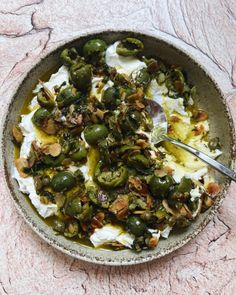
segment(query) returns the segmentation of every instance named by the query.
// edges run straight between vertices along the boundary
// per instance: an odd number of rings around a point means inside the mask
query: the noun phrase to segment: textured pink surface
[[[18,82],[34,62],[65,40],[94,29],[118,28],[141,30],[157,34],[176,43],[187,50],[206,66],[222,88],[235,120],[236,117],[236,0],[193,0],[189,1],[179,0],[153,0],[139,1],[130,0],[116,1],[82,0],[78,1],[54,0],[0,0],[0,113],[4,112]],[[230,190],[218,214],[200,235],[181,249],[162,259],[132,267],[104,267],[82,262],[66,256],[49,246],[34,233],[17,213],[4,185],[1,171],[0,178],[0,294],[26,295],[49,294],[65,295],[83,294],[203,294],[236,294],[236,219],[235,184],[231,185]]]

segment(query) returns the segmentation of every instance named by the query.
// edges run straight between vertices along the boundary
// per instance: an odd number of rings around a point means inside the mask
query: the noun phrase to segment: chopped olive
[[[119,103],[118,98],[119,100],[119,90],[114,87],[108,87],[104,92],[102,98],[102,102],[104,103],[105,107],[112,110],[116,108],[118,103]]]
[[[77,63],[79,58],[77,50],[74,48],[70,48],[72,49],[65,48],[62,52],[60,56],[62,62],[67,66],[72,66],[72,65]]]
[[[67,202],[64,209],[65,214],[70,216],[74,216],[82,212],[82,205],[79,197],[77,197],[72,200]]]
[[[92,70],[91,65],[85,64],[74,64],[70,69],[70,77],[73,84],[77,89],[81,91],[85,91],[89,89],[91,86],[92,74]]]
[[[116,168],[109,171],[101,171],[102,165],[101,161],[97,166],[96,168],[94,177],[97,183],[103,187],[108,189],[110,188],[114,188],[119,187],[125,184],[127,180],[128,176],[128,172],[126,168],[127,167],[121,166]]]
[[[62,221],[58,219],[55,219],[53,223],[53,229],[58,232],[60,233],[64,233],[65,229],[65,223]]]

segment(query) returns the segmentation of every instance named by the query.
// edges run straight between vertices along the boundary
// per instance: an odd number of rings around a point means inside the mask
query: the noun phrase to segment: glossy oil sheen
[[[161,240],[157,248],[153,250],[148,250],[137,254],[129,250],[124,250],[115,252],[103,249],[95,249],[76,243],[74,243],[62,236],[56,236],[51,227],[46,224],[40,218],[34,211],[22,193],[19,192],[18,186],[15,180],[11,178],[11,171],[14,159],[14,148],[11,139],[11,132],[12,128],[18,121],[20,112],[25,100],[34,88],[37,83],[38,77],[42,77],[47,73],[60,66],[59,61],[59,55],[62,49],[66,47],[76,47],[80,50],[84,43],[91,38],[101,38],[110,43],[128,36],[132,37],[136,37],[143,41],[145,48],[144,55],[148,56],[159,57],[171,64],[181,65],[188,74],[189,82],[196,85],[198,90],[197,105],[205,110],[209,115],[211,137],[217,136],[221,138],[223,154],[219,160],[228,167],[232,167],[235,157],[235,135],[232,119],[226,105],[225,101],[219,88],[202,66],[195,62],[193,58],[186,53],[178,49],[174,45],[154,36],[139,33],[124,31],[105,31],[83,36],[73,40],[58,48],[43,59],[28,73],[16,92],[9,107],[7,116],[3,125],[2,148],[2,156],[4,164],[5,177],[9,190],[9,197],[12,197],[19,211],[33,230],[51,245],[71,256],[87,261],[95,263],[114,265],[124,265],[141,263],[161,257],[177,249],[185,244],[200,232],[214,215],[227,191],[229,184],[229,180],[217,173],[214,175],[222,187],[222,192],[217,198],[214,206],[200,216],[187,230],[180,233],[174,233],[166,240]]]

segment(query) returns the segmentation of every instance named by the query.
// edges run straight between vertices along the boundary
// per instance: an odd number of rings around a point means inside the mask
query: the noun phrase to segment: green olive
[[[112,110],[116,108],[117,104],[117,99],[119,99],[119,90],[114,87],[108,87],[104,92],[102,97],[102,101],[107,109],[111,109]]]
[[[82,212],[82,207],[81,203],[80,198],[77,197],[72,200],[66,203],[64,210],[65,214],[70,216],[74,216]]]
[[[50,113],[47,109],[43,108],[39,108],[34,114],[32,118],[32,121],[37,127],[42,128],[46,121],[50,118],[51,114]]]
[[[137,155],[132,155],[128,157],[128,162],[129,166],[136,168],[138,170],[142,170],[150,167],[150,163],[149,159],[144,156],[145,155],[139,154],[135,154]]]
[[[75,48],[71,48],[69,49],[67,48],[63,50],[60,56],[61,60],[62,61],[64,65],[68,66],[72,66],[74,64],[78,62],[78,53],[76,49]]]
[[[45,108],[48,109],[52,109],[54,106],[55,105],[54,98],[53,94],[50,91],[50,90],[45,87],[41,87],[43,88],[38,92],[37,96],[37,100],[40,106]]]
[[[51,187],[52,187],[54,191],[59,192],[67,190],[72,188],[76,184],[76,180],[72,173],[68,172],[64,171],[66,172],[60,172],[58,173],[52,178],[51,183]]]
[[[107,45],[104,40],[98,39],[93,39],[86,42],[83,48],[83,53],[85,57],[86,57],[102,52],[104,52],[107,47]]]
[[[60,233],[64,233],[65,229],[65,223],[62,221],[58,219],[56,219],[55,221],[54,219],[53,225],[53,229],[58,232]]]
[[[73,152],[70,156],[73,161],[79,161],[87,157],[87,153],[88,153],[86,148],[83,146],[81,146],[77,151]]]
[[[153,196],[154,196],[158,198],[164,198],[170,188],[174,183],[174,181],[172,177],[171,176],[159,177],[153,175],[151,179],[150,178],[149,187],[151,192]]]
[[[95,145],[100,141],[106,138],[109,132],[106,126],[102,124],[95,124],[90,126],[89,126],[85,128],[84,133],[84,137],[87,143],[91,145]]]
[[[184,177],[183,177],[180,182],[177,188],[177,192],[183,193],[187,192],[189,193],[191,191],[193,183],[191,179]]]
[[[58,107],[58,108],[62,108],[70,105],[73,103],[77,102],[80,98],[81,94],[72,86],[67,86],[67,87],[62,90],[61,90],[56,99]]]
[[[42,160],[44,164],[45,164],[50,167],[56,167],[62,165],[63,160],[65,160],[66,156],[63,154],[61,154],[57,157],[53,157],[49,155],[45,155]]]
[[[77,221],[72,221],[68,223],[65,230],[64,234],[65,236],[70,238],[74,237],[78,234],[79,230],[79,226]]]
[[[95,181],[102,187],[108,189],[122,186],[126,183],[128,176],[128,172],[126,167],[122,166],[118,167],[115,169],[114,168],[109,171],[102,171],[102,164],[103,163],[99,162],[96,167],[94,177]]]
[[[70,77],[73,84],[78,90],[84,91],[88,90],[91,86],[92,74],[92,70],[91,65],[85,64],[86,65],[79,63],[81,64],[76,64],[71,67],[70,70]]]
[[[144,68],[140,70],[137,74],[135,78],[135,83],[139,85],[144,87],[145,88],[147,87],[151,80],[151,77],[149,73],[148,72],[147,68]]]
[[[125,38],[119,43],[116,49],[117,54],[124,56],[135,56],[140,53],[141,53],[144,48],[144,47],[143,43],[139,40],[135,38]]]
[[[127,222],[127,227],[128,231],[137,237],[142,236],[146,231],[147,233],[147,227],[145,223],[138,217],[134,216],[129,216]]]
[[[141,113],[135,110],[133,110],[128,112],[127,111],[126,117],[123,119],[121,127],[124,132],[126,133],[130,132],[134,132],[138,129],[141,124],[142,120],[142,116]]]
[[[214,137],[216,138],[213,138],[209,141],[208,146],[212,152],[213,149],[214,150],[221,148],[220,143],[220,141],[218,137]]]

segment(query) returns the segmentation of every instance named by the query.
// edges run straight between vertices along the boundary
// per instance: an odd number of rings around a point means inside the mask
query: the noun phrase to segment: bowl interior
[[[220,91],[213,81],[201,66],[185,53],[172,45],[154,37],[132,32],[118,32],[109,31],[100,33],[84,36],[70,42],[65,45],[58,48],[43,59],[28,73],[19,87],[10,104],[4,126],[3,132],[2,151],[6,181],[12,196],[19,210],[27,221],[35,231],[49,243],[64,252],[75,257],[91,262],[116,265],[141,263],[164,255],[169,253],[183,245],[198,233],[206,224],[215,213],[230,182],[219,173],[215,173],[215,177],[223,187],[222,193],[217,198],[215,205],[205,213],[200,215],[198,219],[186,230],[177,234],[174,233],[170,235],[169,239],[160,241],[159,245],[155,250],[147,251],[137,254],[129,250],[124,250],[116,252],[107,250],[98,249],[94,249],[70,241],[61,236],[56,236],[53,230],[45,224],[43,220],[35,213],[22,193],[20,193],[16,181],[11,177],[11,173],[14,160],[14,153],[11,135],[12,127],[18,122],[20,111],[24,102],[37,83],[38,79],[53,69],[57,69],[60,66],[59,55],[63,48],[74,46],[80,50],[85,42],[90,39],[96,37],[100,37],[110,43],[128,36],[136,37],[142,40],[145,46],[145,50],[144,55],[152,57],[159,57],[171,64],[181,65],[188,74],[189,82],[197,86],[198,93],[197,102],[198,106],[208,112],[210,124],[210,133],[212,137],[218,136],[223,144],[223,154],[220,158],[221,162],[229,167],[231,166],[233,157],[233,126],[232,121]]]

